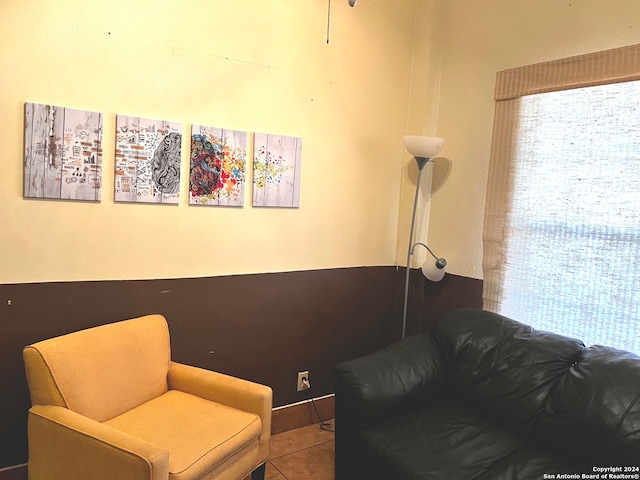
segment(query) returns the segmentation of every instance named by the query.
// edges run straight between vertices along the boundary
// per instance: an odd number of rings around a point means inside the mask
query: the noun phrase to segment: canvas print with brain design
[[[122,202],[158,203],[178,204],[180,189],[180,173],[182,130],[182,123],[118,115],[116,125],[115,194],[115,201]]]
[[[244,206],[245,168],[247,152],[247,132],[197,125],[193,125],[192,132],[190,158],[190,188],[189,203],[193,205],[224,206]]]

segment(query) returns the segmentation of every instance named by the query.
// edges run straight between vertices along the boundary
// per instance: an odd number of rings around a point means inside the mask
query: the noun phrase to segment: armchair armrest
[[[437,395],[443,380],[444,359],[439,349],[430,336],[424,335],[414,335],[371,354],[336,365],[336,419],[341,427],[346,423],[358,428],[367,427],[384,418],[386,414],[394,413],[420,402],[425,402]]]
[[[272,391],[270,387],[227,375],[212,371],[175,362],[171,362],[168,374],[168,388],[181,391],[244,411],[257,414],[260,418],[262,425],[262,432],[260,438],[260,455],[264,462],[269,454],[269,440],[271,432],[272,398]]]
[[[28,473],[30,480],[45,480],[56,479],[81,480],[89,478],[97,480],[167,480],[169,473],[169,455],[168,451],[106,425],[83,416],[64,407],[35,405],[29,410],[28,425],[29,456]]]

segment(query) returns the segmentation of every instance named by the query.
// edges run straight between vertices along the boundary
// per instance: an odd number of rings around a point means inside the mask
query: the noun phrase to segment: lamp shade
[[[407,135],[403,137],[406,150],[414,157],[426,158],[431,159],[440,152],[445,142],[445,139],[437,137],[418,136],[412,135]]]
[[[422,266],[422,272],[425,277],[429,280],[434,282],[438,282],[444,278],[445,272],[446,260],[443,266],[441,262],[440,264],[441,259],[435,260],[429,257]]]

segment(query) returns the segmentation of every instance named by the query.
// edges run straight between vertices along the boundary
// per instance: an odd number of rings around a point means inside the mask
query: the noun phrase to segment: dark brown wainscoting
[[[406,336],[419,333],[428,333],[435,321],[448,311],[467,307],[482,308],[483,302],[482,298],[483,286],[482,280],[446,274],[442,281],[436,283],[426,280],[418,268],[410,272],[409,299],[407,313]],[[400,269],[396,281],[396,288],[397,296],[396,300],[397,310],[396,315],[398,319],[393,325],[394,331],[393,337],[395,341],[401,337],[404,283],[406,270]]]
[[[187,279],[10,284],[0,285],[0,389],[0,435],[4,446],[0,451],[0,468],[27,462],[26,413],[30,405],[21,353],[24,346],[40,340],[90,327],[152,313],[161,313],[168,319],[174,360],[244,378],[272,386],[274,393],[274,407],[298,402],[307,398],[306,394],[295,390],[297,371],[308,370],[314,398],[333,393],[335,363],[367,353],[390,343],[394,310],[396,267],[364,267],[339,269]]]
[[[174,360],[270,385],[274,391],[274,407],[293,404],[308,398],[305,392],[296,392],[294,387],[298,371],[309,370],[313,398],[331,394],[334,390],[334,368],[337,363],[371,352],[400,338],[405,269],[390,266],[353,268],[185,279],[5,284],[0,287],[0,439],[5,447],[0,450],[0,468],[27,462],[26,419],[30,403],[22,359],[22,348],[36,341],[99,325],[152,313],[161,313],[168,319]],[[423,283],[417,270],[411,274],[410,311],[407,334],[428,331],[432,323],[441,313],[461,306],[477,306],[482,290],[482,281],[447,274],[440,284]],[[0,480],[9,479],[24,468],[17,468],[18,472],[0,471]]]
[[[483,304],[482,294],[483,292],[483,284],[482,280],[471,278],[452,275],[447,274],[441,282],[436,283],[425,281],[424,298],[424,311],[422,325],[422,332],[429,332],[435,321],[441,317],[444,313],[461,308],[482,308]]]

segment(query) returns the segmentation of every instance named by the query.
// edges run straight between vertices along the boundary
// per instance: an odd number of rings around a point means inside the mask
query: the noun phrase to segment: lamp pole
[[[411,224],[410,228],[409,241],[407,256],[405,280],[403,317],[402,330],[402,337],[404,340],[406,333],[406,326],[408,303],[408,292],[410,272],[410,265],[412,253],[413,242],[415,222],[416,213],[422,173],[425,165],[430,159],[423,157],[414,157],[419,169],[414,200]]]

